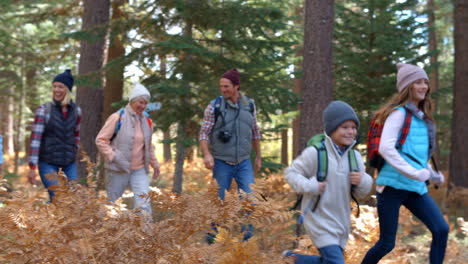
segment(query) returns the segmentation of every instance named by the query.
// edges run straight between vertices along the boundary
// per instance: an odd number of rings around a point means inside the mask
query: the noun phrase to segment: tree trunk
[[[38,89],[36,81],[37,72],[37,68],[33,67],[35,68],[29,68],[26,73],[26,83],[27,103],[27,107],[32,110],[30,111],[35,111],[39,105],[37,102],[37,99],[39,95]]]
[[[104,121],[113,113],[118,109],[111,105],[115,102],[121,101],[123,96],[124,78],[124,73],[125,65],[121,64],[117,64],[106,70],[105,74],[106,78],[104,90],[104,97],[103,110],[101,120]],[[110,31],[109,46],[107,54],[107,62],[110,62],[125,55],[125,48],[122,41],[126,34],[127,33],[116,29],[114,24],[114,26]],[[119,20],[125,19],[127,17],[126,13],[121,10],[121,7],[129,0],[114,0],[112,3],[112,12],[111,23],[119,23]],[[99,172],[99,177],[97,177],[97,189],[105,189],[106,175],[104,167],[103,165]],[[101,157],[102,164],[105,158]]]
[[[21,53],[20,74],[20,78],[18,88],[14,97],[17,103],[13,105],[15,110],[14,115],[15,115],[14,126],[15,130],[14,139],[14,147],[15,151],[14,160],[14,173],[18,174],[20,158],[19,155],[21,151],[24,151],[24,141],[23,143],[24,135],[23,137],[24,132],[23,125],[22,126],[23,120],[24,107],[26,104],[26,95],[25,90],[26,82],[25,84],[26,76],[26,55],[24,52],[24,45],[25,44],[21,43]]]
[[[172,160],[171,146],[172,145],[168,143],[164,143],[163,146],[163,154],[164,162],[168,162]],[[166,141],[170,140],[170,130],[169,128],[165,131],[163,131],[163,140]]]
[[[436,20],[435,15],[435,11],[434,0],[428,0],[427,3],[428,13],[429,11],[428,18],[428,27],[430,28],[429,37],[429,50],[433,53],[430,58],[430,63],[432,67],[429,78],[430,86],[432,92],[439,90],[439,80],[438,53],[437,40],[435,24]]]
[[[293,120],[292,125],[293,136],[292,145],[292,158],[294,159],[299,155],[302,148],[299,147],[300,129],[300,117],[299,115]],[[300,45],[296,52],[296,56],[298,59],[295,65],[296,71],[299,71],[302,67],[303,60],[302,59],[304,55],[304,50],[302,44],[298,44]],[[304,8],[301,4],[301,7],[296,7],[295,13],[301,19],[296,20],[295,23],[298,26],[304,26]],[[297,78],[297,75],[294,80],[293,92],[301,96],[302,84],[302,78]],[[297,111],[301,112],[301,103],[299,103]]]
[[[182,193],[183,179],[183,171],[185,155],[185,146],[184,141],[186,134],[186,125],[184,121],[179,121],[178,126],[176,146],[176,161],[174,174],[173,191],[174,192],[180,194]]]
[[[6,139],[6,145],[5,143],[6,148],[4,148],[4,153],[9,153],[7,154],[12,155],[14,152],[14,104],[14,100],[12,100],[14,92],[13,86],[10,86],[9,89],[10,95],[9,99],[7,103],[7,118]],[[5,136],[3,140],[5,141]]]
[[[197,134],[197,133],[199,130],[199,124],[196,122],[192,120],[188,120],[186,135],[184,135],[188,138],[196,138]],[[186,161],[191,163],[192,162],[194,161],[195,153],[195,146],[193,145],[189,145],[191,146],[186,147],[185,153]]]
[[[82,148],[89,156],[92,162],[96,162],[97,150],[95,143],[95,139],[101,126],[101,116],[103,108],[103,82],[101,74],[98,72],[104,64],[105,52],[106,27],[109,21],[110,1],[106,0],[97,1],[93,0],[83,0],[84,11],[82,17],[82,30],[89,32],[95,36],[92,41],[81,40],[80,46],[79,74],[82,78],[84,84],[77,87],[77,104],[82,108],[83,116],[81,124],[81,144]],[[86,177],[86,163],[79,163],[78,172],[80,177]]]
[[[439,73],[438,52],[436,31],[435,24],[436,20],[435,15],[435,10],[434,0],[427,0],[428,18],[428,26],[430,30],[429,33],[429,50],[434,53],[430,56],[431,71],[429,77],[429,85],[433,93],[439,89]],[[440,152],[438,144],[436,140],[435,152],[434,154],[440,164],[446,164],[446,162],[440,162]],[[437,108],[438,103],[436,99],[435,103],[434,108],[436,112],[439,112]]]
[[[14,88],[16,84],[20,78],[17,73],[11,70],[0,70],[0,79],[5,85],[0,90],[1,109],[5,110],[7,111],[0,111],[0,115],[2,123],[2,130],[1,130],[3,138],[3,153],[11,155],[14,153],[13,141],[14,133],[14,106],[15,100],[13,100],[15,93]]]
[[[299,152],[305,147],[307,141],[312,135],[323,132],[322,113],[324,109],[332,99],[333,87],[332,64],[332,41],[334,10],[334,0],[306,0],[305,11],[304,36],[304,57],[303,66],[302,107],[300,115],[300,123]]]
[[[6,134],[7,122],[7,118],[8,112],[6,111],[1,111],[0,114],[0,136],[2,136],[3,140],[2,147],[1,145],[4,154],[6,151]],[[0,88],[0,109],[4,109],[8,110],[7,105],[8,99],[7,101],[7,96],[5,96],[5,88]]]
[[[168,162],[168,161],[172,160],[171,145],[170,143],[166,143],[166,142],[170,140],[170,127],[167,127],[167,128],[163,130],[163,139],[165,143],[163,143],[163,154],[164,162]],[[167,69],[167,60],[165,55],[161,55],[163,56],[160,56],[160,69],[161,79],[166,79]]]
[[[182,193],[183,183],[183,172],[185,153],[186,147],[184,142],[187,136],[186,133],[188,125],[188,120],[179,120],[177,133],[176,152],[176,161],[174,175],[173,191],[177,193]],[[192,38],[192,33],[193,21],[190,19],[188,19],[184,28],[184,33],[183,33],[186,38]],[[191,63],[193,63],[192,57],[190,53],[185,53],[183,58],[184,64],[183,69],[190,68]],[[188,71],[183,71],[183,78],[185,82],[186,87],[189,91],[190,87],[188,77]],[[181,101],[181,105],[187,104],[188,99],[184,96],[182,96]],[[186,0],[188,5],[192,5],[197,0]],[[185,93],[189,95],[189,92]]]
[[[24,101],[23,86],[21,83],[19,94],[19,98],[14,101],[16,101],[20,102],[16,104],[14,104],[14,114],[15,118],[14,119],[14,135],[13,139],[14,151],[14,173],[18,175],[19,163],[19,159],[20,159],[19,155],[20,153],[23,149],[22,139],[24,138],[23,135],[22,120],[23,122],[23,115]]]
[[[40,105],[37,103],[38,93],[38,88],[36,82],[37,69],[35,68],[29,68],[27,72],[26,73],[26,94],[27,100],[26,104],[29,109],[34,112],[36,108]],[[28,137],[25,137],[25,150],[26,156],[29,152],[30,146],[29,141],[30,143],[30,136],[26,136]],[[26,129],[27,131],[31,131],[32,127],[32,120],[26,124]]]
[[[300,115],[299,115],[293,120],[292,124],[293,136],[293,143],[292,141],[293,147],[292,151],[293,153],[293,159],[297,157],[302,149],[302,148],[299,147],[300,129]],[[302,79],[298,78],[297,77],[294,81],[294,85],[293,90],[296,94],[300,95],[301,94],[302,86]],[[301,108],[302,102],[298,105],[298,109],[299,113],[301,112]]]
[[[452,127],[452,141],[450,161],[450,183],[456,186],[468,187],[468,141],[465,139],[468,134],[468,106],[465,101],[468,96],[468,10],[468,0],[454,0],[454,40],[455,52],[454,56],[455,60],[454,65],[454,99]]]
[[[288,153],[288,129],[283,129],[281,132],[281,163],[286,166],[287,166],[289,162]]]
[[[117,111],[117,108],[113,107],[111,103],[121,101],[123,96],[124,78],[124,73],[125,65],[121,64],[114,65],[109,69],[106,70],[106,81],[104,91],[104,100],[102,120],[106,120],[113,112]],[[127,32],[123,32],[114,26],[110,32],[110,38],[107,58],[107,62],[111,62],[113,60],[125,56],[125,49],[123,41]],[[129,0],[114,0],[112,3],[112,14],[111,23],[117,23],[127,17],[127,14],[121,10],[122,6]]]

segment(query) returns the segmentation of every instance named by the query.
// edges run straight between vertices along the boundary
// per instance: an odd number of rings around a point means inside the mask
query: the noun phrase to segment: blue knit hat
[[[55,77],[53,80],[53,82],[58,82],[62,83],[66,85],[71,92],[74,84],[74,78],[71,73],[71,71],[72,70],[68,69],[64,71],[64,72],[57,75]]]

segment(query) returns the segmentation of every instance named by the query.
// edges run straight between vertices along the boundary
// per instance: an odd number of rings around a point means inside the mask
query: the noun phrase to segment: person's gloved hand
[[[427,169],[422,169],[420,170],[419,170],[417,175],[418,177],[418,181],[423,182],[425,182],[430,179],[431,174],[429,170]]]
[[[432,170],[431,169],[430,177],[430,181],[437,184],[441,185],[444,184],[445,180],[445,178],[443,174],[439,171],[439,172]]]

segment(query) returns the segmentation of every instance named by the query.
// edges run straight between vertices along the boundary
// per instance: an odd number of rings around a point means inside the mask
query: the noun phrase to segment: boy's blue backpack
[[[309,139],[307,143],[307,147],[311,146],[315,148],[317,152],[317,181],[321,182],[325,181],[328,173],[328,155],[327,150],[325,144],[325,134],[317,134]],[[353,148],[348,152],[349,168],[351,172],[358,172],[359,170],[356,155]],[[312,204],[312,199],[311,201],[306,208],[306,209],[298,219],[299,223],[302,223],[304,215],[310,210],[313,212],[315,211],[321,198],[320,194],[316,200],[314,204]],[[360,211],[359,204],[353,193],[354,185],[351,188],[351,195],[352,199],[356,202],[358,210],[357,213],[357,217],[359,217]],[[302,201],[302,195],[301,195],[293,208],[297,208]]]

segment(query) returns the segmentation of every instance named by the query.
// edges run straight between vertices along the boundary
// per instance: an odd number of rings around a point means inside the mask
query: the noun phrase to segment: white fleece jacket
[[[357,199],[362,199],[371,191],[373,178],[365,172],[363,161],[361,156],[358,151],[350,148],[341,156],[338,153],[334,146],[330,137],[326,136],[325,142],[328,156],[328,171],[326,180],[327,184],[316,209],[313,213],[310,208],[318,196],[318,182],[316,178],[317,168],[317,150],[313,147],[307,147],[292,163],[284,172],[284,178],[296,192],[304,194],[301,207],[304,214],[304,224],[306,231],[317,248],[320,248],[331,245],[338,245],[345,248],[350,231],[350,216],[351,212],[350,203],[351,199],[350,194],[350,175],[348,156],[348,151],[355,151],[359,169],[363,176],[360,184],[354,190],[354,194]]]

